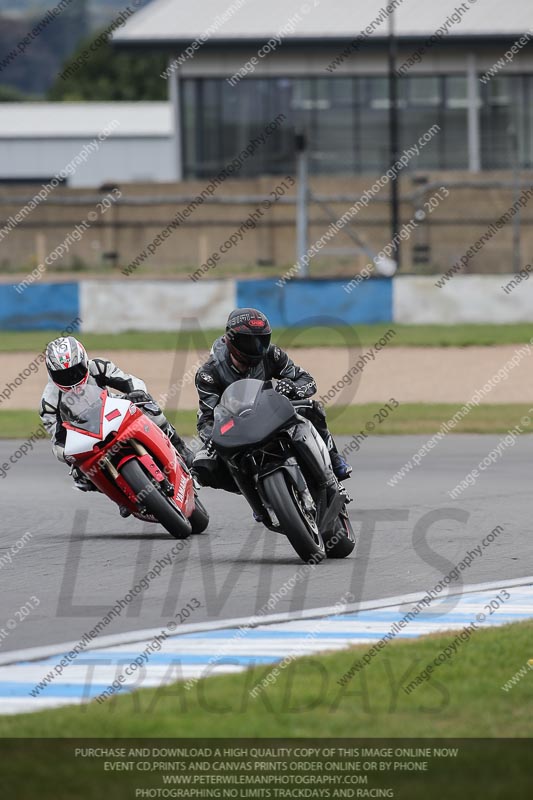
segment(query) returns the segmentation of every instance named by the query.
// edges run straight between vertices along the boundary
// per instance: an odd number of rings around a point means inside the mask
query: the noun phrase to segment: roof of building
[[[170,103],[165,102],[30,102],[28,103],[0,103],[0,138],[26,137],[31,138],[53,138],[94,137],[108,129],[113,131],[112,135],[120,137],[151,136],[170,136],[172,129],[172,115]]]
[[[430,37],[439,27],[449,24],[444,38],[515,36],[530,30],[532,25],[531,0],[452,0],[267,0],[194,0],[155,0],[141,9],[114,33],[116,44],[152,44],[189,43],[207,33],[210,43],[264,41],[285,27],[289,29],[285,38],[294,42],[352,39],[372,24],[369,39],[379,39],[388,35],[388,16],[386,8],[395,3],[396,31],[400,37]]]

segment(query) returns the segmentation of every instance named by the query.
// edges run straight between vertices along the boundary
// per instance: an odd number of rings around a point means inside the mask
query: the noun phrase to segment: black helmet
[[[252,308],[233,309],[228,318],[225,339],[230,352],[238,363],[249,367],[260,362],[268,350],[271,339],[271,326],[266,316],[261,312]]]

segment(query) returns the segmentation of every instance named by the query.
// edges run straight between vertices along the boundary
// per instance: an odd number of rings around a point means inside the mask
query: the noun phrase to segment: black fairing
[[[272,438],[272,434],[296,421],[296,411],[288,399],[274,390],[271,382],[265,382],[253,379],[243,379],[232,384],[226,389],[214,413],[214,424],[212,440],[217,449],[228,451],[235,451],[243,448],[260,444]]]

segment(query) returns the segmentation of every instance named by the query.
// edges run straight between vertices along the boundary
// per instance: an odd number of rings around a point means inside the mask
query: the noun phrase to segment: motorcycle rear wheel
[[[151,478],[136,459],[131,459],[122,466],[121,471],[122,475],[136,495],[142,494],[142,502],[145,507],[174,538],[181,539],[187,538],[191,533],[191,524],[174,505],[162,492],[156,481]]]
[[[331,534],[323,537],[325,542],[326,552],[327,557],[338,559],[345,558],[352,553],[356,544],[355,536],[352,525],[345,507],[338,516]]]
[[[208,527],[209,521],[209,515],[203,504],[196,495],[195,498],[195,509],[189,518],[192,528],[192,534],[201,534]]]
[[[281,527],[296,552],[305,563],[317,563],[323,560],[326,555],[324,543],[315,522],[310,513],[306,510],[303,502],[293,484],[288,484],[282,471],[277,471],[263,478],[263,487],[265,494],[277,517]]]

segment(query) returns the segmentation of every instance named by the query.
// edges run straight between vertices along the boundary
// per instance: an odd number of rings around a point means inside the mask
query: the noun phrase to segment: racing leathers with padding
[[[147,392],[145,383],[140,379],[124,372],[110,360],[96,358],[89,361],[89,373],[88,382],[92,382],[99,387],[116,391],[126,395],[135,391],[146,392],[147,399],[151,399]],[[42,395],[39,413],[45,428],[51,437],[54,454],[61,461],[65,461],[64,448],[66,437],[66,431],[62,424],[60,409],[61,400],[64,393],[49,379]],[[192,464],[192,453],[167,419],[156,403],[154,410],[150,415],[153,420],[169,438],[176,449],[188,464]],[[149,406],[144,413],[150,411]]]
[[[292,399],[303,399],[311,397],[317,390],[315,381],[310,374],[294,363],[285,351],[272,343],[263,358],[258,364],[249,367],[245,372],[239,371],[232,362],[224,337],[220,337],[213,345],[209,359],[196,373],[195,382],[199,397],[199,405],[197,425],[199,435],[207,447],[197,452],[193,466],[194,471],[202,485],[232,491],[238,491],[229,471],[222,460],[218,457],[209,445],[212,433],[214,420],[214,410],[217,406],[225,389],[234,382],[247,378],[265,381],[273,379],[284,380],[293,384],[294,388]],[[327,426],[324,408],[320,402],[313,401],[312,406],[298,411],[312,422],[331,453],[336,451],[335,445]]]

